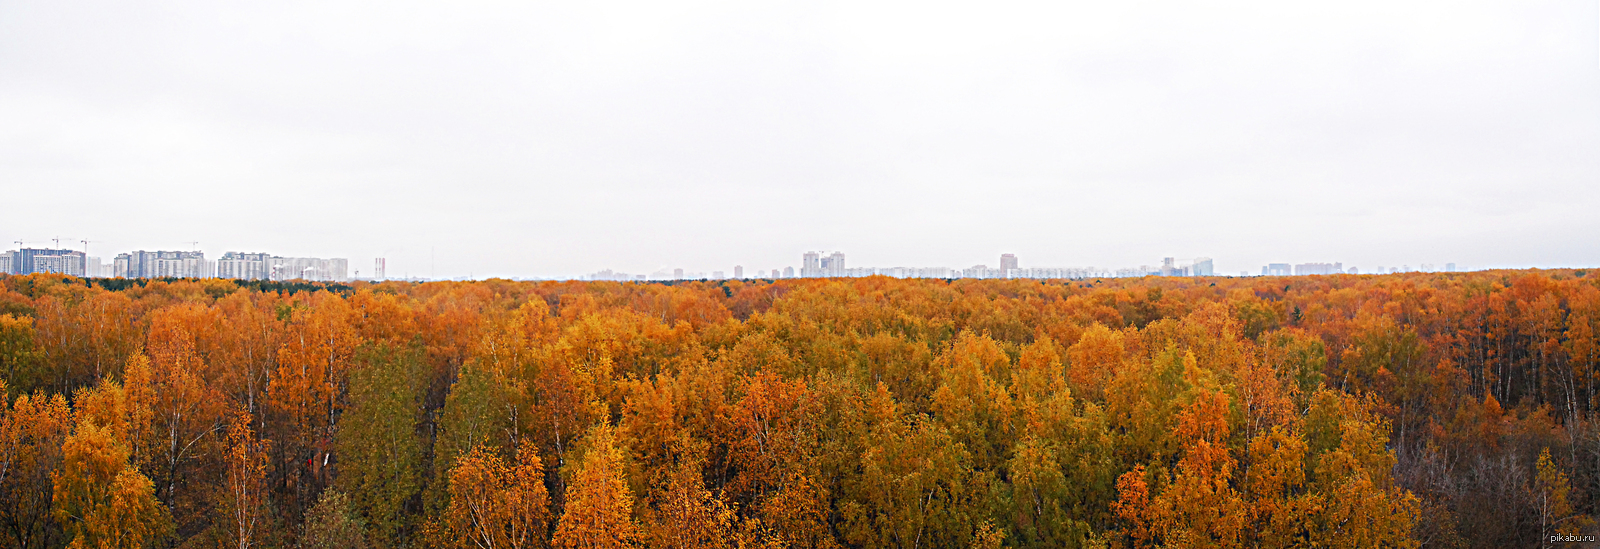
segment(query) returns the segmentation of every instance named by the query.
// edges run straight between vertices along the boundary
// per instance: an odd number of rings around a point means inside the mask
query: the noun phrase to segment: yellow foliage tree
[[[220,508],[225,515],[222,521],[223,537],[229,549],[246,549],[258,545],[258,530],[266,519],[267,508],[266,485],[267,463],[267,442],[257,438],[251,426],[252,417],[246,412],[240,409],[231,417],[227,428],[225,448],[223,458],[226,469]]]
[[[549,522],[549,498],[543,482],[544,472],[535,443],[525,440],[518,448],[514,463],[508,464],[485,445],[480,444],[461,457],[450,472],[450,502],[445,512],[448,531],[480,549],[520,549],[544,546]]]
[[[726,549],[731,547],[735,534],[735,519],[733,511],[727,504],[707,490],[701,477],[700,459],[691,455],[666,471],[658,481],[661,489],[650,496],[651,508],[647,514],[648,524],[644,533],[649,546],[667,549]]]
[[[1119,371],[1124,352],[1123,333],[1109,329],[1100,323],[1095,323],[1086,329],[1078,341],[1068,348],[1067,354],[1070,365],[1066,374],[1073,386],[1084,398],[1099,399],[1103,394],[1107,382]]]
[[[1541,452],[1536,464],[1536,472],[1534,496],[1535,505],[1540,515],[1541,541],[1550,540],[1553,535],[1574,536],[1585,527],[1592,525],[1593,521],[1588,515],[1577,513],[1570,500],[1571,489],[1567,477],[1553,462],[1548,448],[1544,448]]]
[[[172,532],[172,525],[166,509],[157,501],[152,482],[128,462],[129,454],[124,444],[114,439],[109,429],[85,421],[80,423],[64,443],[62,466],[53,476],[56,517],[71,536],[70,549],[137,549],[156,546]]]
[[[45,546],[48,536],[47,524],[51,511],[51,471],[59,465],[62,445],[71,427],[71,413],[64,398],[59,395],[34,394],[20,396],[10,403],[0,401],[0,537],[8,547],[27,549]],[[5,382],[0,380],[0,396],[5,394]]]
[[[1227,547],[1237,546],[1247,518],[1242,497],[1230,484],[1236,464],[1225,443],[1229,430],[1226,418],[1229,400],[1222,392],[1205,391],[1199,394],[1188,408],[1179,414],[1176,434],[1185,453],[1178,463],[1175,476],[1163,492],[1152,500],[1153,526],[1163,541],[1201,547]]]
[[[1306,478],[1304,465],[1307,449],[1305,441],[1296,433],[1282,427],[1275,427],[1252,440],[1249,446],[1250,463],[1245,484],[1250,500],[1250,511],[1255,530],[1252,535],[1263,546],[1291,546],[1304,532],[1303,524],[1312,506],[1304,494]]]
[[[589,446],[569,486],[565,511],[560,520],[553,541],[555,546],[564,549],[609,549],[635,546],[640,539],[640,530],[631,515],[633,496],[627,484],[621,451],[617,447],[611,426],[601,425],[592,429],[589,436]]]
[[[1347,395],[1324,390],[1313,396],[1313,407],[1306,420],[1313,432],[1308,438],[1337,442],[1315,458],[1310,484],[1316,503],[1306,517],[1308,536],[1316,546],[1340,548],[1376,547],[1416,547],[1420,544],[1411,536],[1419,511],[1419,502],[1413,494],[1394,484],[1391,474],[1396,462],[1395,454],[1387,449],[1389,426],[1372,416],[1356,398]]]

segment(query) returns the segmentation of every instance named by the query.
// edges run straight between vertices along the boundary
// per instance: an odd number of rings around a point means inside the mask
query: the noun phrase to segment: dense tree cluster
[[[0,543],[7,547],[460,548],[1384,547],[1505,547],[1541,545],[1554,535],[1592,534],[1600,479],[1600,275],[1579,271],[1494,271],[1469,273],[1273,278],[1159,278],[1062,281],[834,279],[659,284],[507,281],[317,285],[245,285],[223,280],[86,281],[50,275],[0,277]]]

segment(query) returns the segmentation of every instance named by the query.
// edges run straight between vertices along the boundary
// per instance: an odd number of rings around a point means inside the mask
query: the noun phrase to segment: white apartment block
[[[0,253],[0,273],[15,274],[48,273],[63,274],[80,277],[85,275],[86,258],[84,252],[64,249],[39,249],[25,248]]]
[[[117,254],[113,262],[113,275],[117,277],[134,278],[210,278],[214,276],[214,263],[205,260],[203,252],[193,251],[140,251]]]
[[[293,258],[273,256],[265,253],[226,252],[218,261],[207,261],[201,251],[136,251],[117,255],[111,267],[111,276],[134,278],[221,278],[251,280],[298,280],[336,282],[349,282],[348,260],[343,258]]]
[[[332,258],[328,259],[314,258],[298,258],[272,257],[269,274],[269,278],[276,281],[291,280],[321,281],[326,282],[349,282],[348,260],[344,258]]]
[[[272,257],[265,253],[253,253],[227,252],[217,261],[216,276],[220,278],[251,280],[265,280],[270,278],[272,273]]]

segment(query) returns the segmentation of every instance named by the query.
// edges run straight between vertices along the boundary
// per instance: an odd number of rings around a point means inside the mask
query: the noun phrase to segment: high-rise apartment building
[[[216,277],[221,278],[252,280],[265,280],[270,278],[272,257],[266,253],[246,253],[229,251],[225,253],[216,263]]]
[[[811,251],[804,254],[800,276],[808,278],[817,277],[839,277],[846,276],[845,255],[841,252],[835,252],[825,257],[819,252]]]
[[[1334,263],[1312,263],[1298,264],[1294,266],[1294,275],[1319,275],[1338,274],[1343,273],[1342,263],[1336,262]]]
[[[102,258],[96,257],[88,257],[87,262],[85,277],[102,278],[113,276],[112,265],[103,262]]]
[[[379,257],[374,259],[374,271],[373,280],[386,280],[386,258]]]
[[[1215,276],[1213,259],[1207,257],[1197,257],[1192,260],[1181,263],[1175,257],[1164,257],[1160,267],[1142,267],[1130,271],[1130,276],[1171,276],[1175,277],[1204,276]],[[1263,274],[1268,273],[1264,267]]]
[[[82,252],[70,251],[60,251],[65,253],[36,254],[32,258],[32,268],[34,273],[48,273],[63,274],[81,277],[85,275],[86,259]]]
[[[275,256],[265,253],[227,252],[216,262],[205,261],[203,252],[137,251],[117,255],[114,267],[115,276],[134,278],[167,277],[212,277],[248,280],[270,280],[279,281],[300,279],[310,281],[349,282],[348,260],[343,258],[296,258]],[[381,260],[376,264],[381,272],[385,266]]]
[[[81,277],[85,276],[87,264],[85,254],[80,251],[61,249],[24,249],[9,251],[0,254],[0,272],[11,274],[54,273]]]
[[[1262,272],[1262,276],[1288,276],[1292,275],[1292,269],[1290,264],[1284,263],[1273,263],[1263,267]]]
[[[821,254],[812,250],[804,253],[800,272],[800,276],[807,278],[823,276],[821,270]]]
[[[783,278],[795,278],[795,272],[793,267],[785,267],[783,271]]]
[[[117,255],[114,259],[113,275],[118,277],[139,278],[173,277],[178,278],[208,278],[214,276],[214,266],[205,260],[203,252],[195,251],[145,251],[141,250]]]
[[[339,282],[345,282],[349,280],[348,260],[344,258],[302,258],[280,257],[271,257],[269,279],[277,281],[300,279],[310,281]]]
[[[1008,253],[1006,254],[1002,254],[1000,260],[1000,270],[1008,272],[1018,269],[1018,264],[1017,257],[1013,254]]]
[[[989,268],[985,265],[975,265],[966,269],[960,271],[961,276],[967,278],[989,279],[990,278],[1001,278],[1004,274],[998,269]]]
[[[841,277],[846,275],[845,255],[841,252],[834,252],[821,260],[821,267],[823,272],[823,276],[834,277]]]
[[[744,267],[736,265],[733,270],[734,275],[733,278],[736,279],[744,279],[743,268]]]

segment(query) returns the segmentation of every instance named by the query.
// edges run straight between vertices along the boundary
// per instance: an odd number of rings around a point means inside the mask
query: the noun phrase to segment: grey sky
[[[1600,21],[1595,0],[1475,2],[1146,2],[899,4],[848,2],[105,2],[2,0],[0,9],[0,234],[5,240],[92,239],[91,256],[138,249],[185,249],[194,240],[212,257],[228,250],[345,257],[369,275],[373,256],[388,256],[391,275],[427,276],[432,248],[439,276],[569,276],[609,267],[620,271],[765,269],[795,265],[807,249],[843,250],[853,266],[996,265],[1001,252],[1018,253],[1023,266],[1130,266],[1209,255],[1222,275],[1257,270],[1266,262],[1340,261],[1361,267],[1456,263],[1463,267],[1600,265]]]

